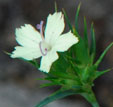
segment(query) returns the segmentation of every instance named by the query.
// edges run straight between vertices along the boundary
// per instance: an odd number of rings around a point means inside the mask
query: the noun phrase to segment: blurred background
[[[46,21],[46,17],[47,17],[49,13],[53,13],[54,11],[54,0],[0,0],[0,107],[32,107],[43,99],[50,94],[55,91],[58,87],[39,88],[40,84],[41,84],[46,81],[44,81],[34,80],[38,77],[43,77],[45,76],[30,64],[25,62],[18,59],[11,59],[8,55],[4,54],[3,50],[10,52],[12,52],[13,48],[17,44],[15,40],[15,28],[19,27],[25,24],[25,23],[34,25],[35,26],[42,20]],[[58,10],[61,11],[62,8],[66,8],[65,9],[70,19],[72,24],[74,24],[74,22],[75,12],[77,7],[80,2],[82,3],[79,18],[79,25],[80,23],[79,29],[82,36],[83,28],[83,17],[86,16],[88,27],[89,37],[90,35],[90,26],[92,21],[94,22],[94,26],[96,34],[97,51],[97,55],[96,57],[98,58],[100,54],[101,54],[108,44],[110,44],[113,40],[113,0],[56,0],[58,6]],[[95,82],[95,86],[93,88],[96,95],[98,101],[101,107],[113,107],[113,70],[98,78]],[[57,101],[51,103],[45,106],[46,107],[91,107],[87,101],[82,97],[78,95],[73,95]],[[99,70],[103,70],[113,66],[113,47],[112,47],[107,54],[104,59],[100,66]],[[68,26],[67,28],[66,26],[67,30],[69,30]]]

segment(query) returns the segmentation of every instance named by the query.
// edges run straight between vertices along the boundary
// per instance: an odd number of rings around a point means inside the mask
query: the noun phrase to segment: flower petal
[[[62,13],[63,12],[55,12],[52,16],[50,13],[47,19],[47,24],[45,30],[45,39],[48,43],[52,43],[50,42],[54,43],[54,42],[59,35],[63,32],[65,24],[64,23],[64,17]]]
[[[70,47],[78,42],[78,38],[74,35],[71,33],[71,31],[69,31],[69,32],[64,34],[60,36],[59,37],[57,41],[56,42],[55,46],[53,47],[56,51],[61,52],[67,51]]]
[[[41,57],[41,53],[39,47],[35,48],[31,48],[27,47],[16,46],[14,51],[12,52],[11,57],[14,58],[22,58],[26,60],[31,60]]]
[[[42,57],[41,62],[40,70],[48,73],[53,62],[57,60],[58,58],[58,53],[57,55],[56,51],[50,51],[50,53],[49,51],[47,55]]]
[[[16,39],[19,44],[23,46],[30,47],[37,47],[38,43],[41,41],[41,37],[40,33],[33,28],[30,24],[25,24],[25,26],[23,26],[20,28],[16,29],[15,35],[16,33]]]

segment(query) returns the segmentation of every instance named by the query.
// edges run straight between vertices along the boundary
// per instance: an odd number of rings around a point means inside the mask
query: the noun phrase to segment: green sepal
[[[66,86],[71,87],[72,85],[76,86],[75,85],[77,86],[82,84],[81,83],[79,79],[80,78],[78,78],[75,76],[76,77],[72,76],[74,77],[68,76],[70,77],[66,76],[62,75],[64,76],[59,75],[61,76],[57,77],[48,77],[44,79],[52,82],[50,83],[53,83],[55,86],[56,84],[62,86]],[[67,75],[68,75],[68,74],[67,73]],[[54,76],[55,76],[55,75],[54,74]]]
[[[96,61],[95,65],[97,68],[104,57],[105,55],[108,51],[113,45],[113,42],[109,45],[108,46],[101,55],[97,61]]]
[[[34,107],[45,107],[43,106],[54,101],[58,99],[60,99],[70,95],[77,94],[78,94],[78,93],[72,90],[63,90],[61,89],[59,90],[48,97],[46,98],[37,105]]]

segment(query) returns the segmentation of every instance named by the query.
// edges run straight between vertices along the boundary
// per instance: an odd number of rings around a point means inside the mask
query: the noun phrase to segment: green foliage
[[[97,102],[94,94],[93,91],[88,91],[90,92],[84,93],[79,94],[82,95],[86,100],[92,104],[92,107],[99,107],[99,104]]]
[[[37,105],[34,107],[42,107],[47,104],[53,101],[70,95],[76,94],[76,92],[72,90],[65,90],[67,91],[62,90],[58,90],[58,91],[46,98]]]
[[[71,23],[64,9],[62,9],[63,12],[67,23],[71,31],[73,32],[73,27],[72,29]]]
[[[90,49],[91,61],[93,63],[96,53],[96,45],[95,34],[93,26],[93,22],[91,25],[91,45]]]
[[[87,24],[85,16],[84,19],[84,39],[85,45],[87,52],[89,52],[88,39],[87,28]]]
[[[75,35],[78,37],[79,41],[76,45],[72,46],[67,52],[63,53],[59,53],[59,59],[55,62],[53,64],[51,68],[50,72],[45,74],[47,76],[43,79],[50,81],[50,83],[42,84],[41,87],[45,87],[49,86],[58,85],[62,87],[56,92],[49,96],[39,103],[36,107],[42,107],[47,104],[53,101],[64,97],[69,95],[78,94],[82,95],[93,107],[99,107],[94,94],[92,90],[92,86],[94,86],[94,80],[102,75],[107,72],[111,70],[111,69],[106,70],[102,71],[98,71],[98,67],[103,58],[107,52],[111,47],[113,44],[112,42],[105,50],[96,62],[95,64],[94,60],[95,62],[96,50],[96,45],[95,34],[93,24],[91,24],[91,45],[89,45],[88,40],[87,25],[86,18],[84,18],[84,37],[80,36],[78,28],[78,18],[80,10],[80,5],[79,3],[75,17],[75,26],[73,27],[64,9],[63,10],[64,15],[69,28],[73,33]],[[34,63],[36,62],[31,62],[33,65],[38,66]],[[55,11],[57,11],[57,7],[55,4]]]
[[[78,18],[80,10],[81,2],[78,6],[75,17],[75,28],[77,32],[79,31],[78,28]]]
[[[112,70],[110,69],[106,69],[108,70],[101,71],[97,71],[94,79],[95,79],[108,72]]]
[[[113,46],[113,42],[109,45],[108,46],[104,51],[96,62],[95,65],[96,66],[98,67],[100,63],[109,49]]]

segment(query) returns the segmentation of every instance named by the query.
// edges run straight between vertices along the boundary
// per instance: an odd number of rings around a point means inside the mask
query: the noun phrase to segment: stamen
[[[43,51],[41,46],[42,42],[40,42],[39,45],[40,50],[43,56],[46,56],[47,54],[47,48],[44,49],[45,53]]]
[[[41,35],[43,40],[44,40],[43,29],[43,27],[44,21],[41,21],[40,24],[37,24],[36,27],[39,31],[40,29],[40,33]]]

